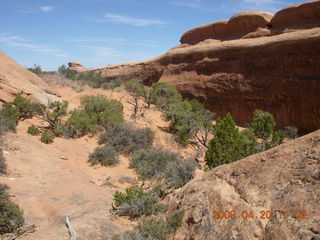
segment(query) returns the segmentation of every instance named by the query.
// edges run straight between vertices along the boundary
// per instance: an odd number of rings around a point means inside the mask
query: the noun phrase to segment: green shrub
[[[140,109],[139,99],[142,97],[143,93],[143,84],[138,80],[134,79],[129,81],[125,84],[125,88],[128,93],[131,97],[130,101],[127,102],[132,105],[133,112],[132,117],[135,119]]]
[[[38,75],[42,74],[42,72],[43,74],[42,69],[40,65],[34,64],[33,67],[30,67],[26,69]]]
[[[105,132],[100,136],[99,140],[99,144],[107,144],[115,148],[119,152],[127,155],[131,154],[140,149],[145,149],[149,148],[152,144],[154,138],[154,134],[151,129],[148,128],[136,129],[130,125],[124,124],[120,125],[114,125],[107,128]]]
[[[163,82],[157,82],[152,85],[151,89],[151,93],[150,93],[152,101],[155,105],[161,109],[166,109],[170,104],[178,102],[182,100],[182,97],[180,93],[178,93],[174,86],[171,85]]]
[[[80,137],[85,135],[89,133],[93,133],[96,132],[99,127],[97,123],[96,118],[92,117],[89,116],[84,110],[80,110],[76,109],[70,113],[69,117],[66,122],[66,127],[73,130],[73,131],[77,137]]]
[[[12,102],[8,103],[4,103],[2,106],[1,113],[1,117],[3,121],[12,122],[17,123],[19,119],[19,113],[15,106],[14,106]]]
[[[119,162],[119,155],[117,151],[112,147],[108,146],[103,146],[105,147],[97,147],[94,151],[94,152],[89,155],[89,162],[93,165],[100,164],[104,166],[109,166],[114,165]]]
[[[67,78],[74,80],[77,78],[77,72],[74,70],[69,69],[66,65],[63,65],[59,67],[58,70],[59,73]]]
[[[30,118],[34,115],[34,104],[29,100],[21,96],[21,94],[17,94],[12,103],[15,107],[17,110],[19,115],[19,119],[23,119]]]
[[[217,120],[215,125],[213,129],[214,137],[210,142],[206,154],[205,159],[207,164],[209,168],[213,168],[217,166],[235,161],[240,159],[244,156],[242,147],[243,145],[242,139],[239,130],[236,126],[234,121],[231,115],[227,114],[224,118]]]
[[[117,191],[115,192],[114,197],[116,207],[115,209],[115,213],[120,216],[127,216],[131,218],[135,218],[143,216],[147,216],[161,212],[165,211],[166,207],[158,201],[161,201],[158,197],[150,193],[146,193],[141,189],[137,187],[133,186],[134,187],[127,188],[125,193],[121,193]]]
[[[102,83],[101,86],[102,88],[107,90],[109,89],[114,90],[116,88],[121,86],[122,82],[121,80],[115,79],[116,80],[112,80],[107,82]]]
[[[125,193],[117,191],[115,192],[113,196],[114,198],[115,206],[118,207],[123,204],[131,201],[136,198],[140,198],[146,195],[146,194],[143,189],[136,186],[132,186],[125,189]]]
[[[130,162],[130,167],[135,169],[139,175],[142,179],[148,179],[158,177],[162,175],[166,168],[168,163],[177,161],[181,160],[181,157],[177,154],[173,152],[156,149],[150,148],[152,149],[138,151],[133,157]]]
[[[27,133],[33,136],[39,135],[41,132],[38,128],[38,127],[32,124],[32,125],[28,127]]]
[[[293,126],[286,126],[284,129],[285,136],[288,138],[293,139],[297,138],[298,136],[298,131],[297,127]]]
[[[179,188],[186,184],[186,183],[192,179],[192,176],[194,171],[196,167],[196,163],[195,161],[190,159],[185,159],[187,160],[181,160],[170,162],[168,164],[165,170],[164,175],[165,178],[169,188]]]
[[[282,143],[284,138],[284,133],[281,131],[275,131],[274,129],[276,125],[275,119],[271,113],[262,111],[260,110],[256,110],[253,114],[253,120],[250,126],[253,130],[253,131],[256,136],[257,137],[262,139],[262,143],[260,145],[260,151],[263,151],[269,149],[278,145]]]
[[[53,142],[53,141],[55,137],[54,133],[48,131],[44,131],[41,135],[41,139],[40,137],[41,142],[48,144]]]
[[[97,95],[95,96],[85,96],[81,97],[81,106],[84,111],[88,114],[91,119],[95,119],[96,123],[107,128],[111,125],[118,124],[123,122],[123,106],[121,102],[113,99],[110,100],[105,97],[101,95]]]
[[[94,88],[99,88],[105,81],[105,80],[102,76],[101,72],[99,71],[89,71],[87,72],[86,72],[78,74],[77,79],[86,83],[90,86]]]
[[[112,240],[163,240],[167,238],[177,230],[181,225],[182,217],[184,212],[178,211],[169,215],[167,220],[160,216],[153,216],[147,217],[141,220],[138,224],[132,231],[127,231],[120,235],[113,236]]]
[[[196,100],[184,100],[169,105],[165,111],[162,116],[168,121],[170,121],[170,131],[175,134],[179,143],[183,146],[185,146],[189,144],[191,140],[196,140],[206,148],[209,134],[212,128],[212,122],[214,114],[204,109],[203,105]]]
[[[8,120],[3,117],[3,114],[1,109],[0,111],[0,135],[7,131],[15,131],[16,129],[17,124],[16,122],[12,120]]]
[[[0,173],[6,173],[6,165],[5,160],[2,149],[0,149]]]
[[[22,226],[24,223],[23,212],[17,205],[10,201],[9,197],[7,193],[7,186],[5,185],[0,184],[0,234],[10,233]]]

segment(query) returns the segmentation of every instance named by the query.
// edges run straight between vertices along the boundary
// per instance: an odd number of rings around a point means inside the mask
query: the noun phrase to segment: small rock
[[[64,160],[68,160],[68,158],[64,156],[60,156],[60,159]]]

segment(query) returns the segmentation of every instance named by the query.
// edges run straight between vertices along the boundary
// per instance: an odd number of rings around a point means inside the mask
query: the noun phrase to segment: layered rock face
[[[48,85],[40,78],[20,65],[7,55],[0,51],[0,93],[1,91],[0,99],[0,103],[5,102],[12,101],[17,93],[20,93],[24,96],[30,98],[35,101],[46,104],[50,101],[56,100],[59,98],[52,94],[54,93],[50,89]]]
[[[189,30],[181,38],[183,44],[176,47],[156,58],[142,62],[116,65],[100,68],[106,78],[106,81],[117,78],[124,80],[138,78],[149,84],[159,81],[167,82],[176,86],[185,96],[196,97],[205,104],[207,108],[222,116],[230,112],[240,126],[251,121],[252,112],[257,109],[271,112],[276,118],[278,127],[293,125],[299,128],[301,133],[310,132],[320,128],[320,0],[292,6],[282,10],[274,15],[266,12],[252,11],[237,14],[229,20],[223,20]]]
[[[172,239],[177,240],[225,240],[229,239],[264,240],[315,240],[320,238],[320,130],[301,138],[279,146],[266,152],[254,155],[233,163],[215,168],[204,175],[201,179],[193,180],[168,199],[169,205],[169,211],[180,210],[184,211],[182,225]],[[236,218],[231,218],[231,214],[236,214]]]

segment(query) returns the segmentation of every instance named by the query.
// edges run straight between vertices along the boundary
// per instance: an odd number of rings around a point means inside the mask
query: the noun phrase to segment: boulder
[[[262,153],[257,154],[231,164],[223,165],[207,172],[202,178],[193,180],[188,183],[179,191],[168,197],[169,207],[169,212],[179,210],[184,212],[181,226],[171,240],[221,240],[238,239],[255,240],[259,239],[278,240],[314,240],[320,238],[320,152],[320,130]]]
[[[270,26],[277,31],[281,31],[286,29],[309,28],[313,26],[320,26],[320,0],[316,1],[313,1],[295,5],[288,7],[277,12],[270,22]]]

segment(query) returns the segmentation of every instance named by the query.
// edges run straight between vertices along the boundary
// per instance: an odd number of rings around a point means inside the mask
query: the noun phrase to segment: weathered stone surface
[[[200,179],[192,180],[178,192],[169,197],[169,211],[184,210],[182,225],[172,239],[177,240],[220,240],[239,239],[254,240],[258,239],[279,240],[314,240],[320,238],[320,130],[301,138],[279,146],[263,153],[257,154],[231,164],[220,166],[208,172]],[[235,211],[238,216],[234,219],[213,219],[214,211]],[[248,216],[252,210],[253,217]]]
[[[301,4],[294,5],[281,10],[281,11],[277,12],[270,22],[270,27],[271,25],[276,31],[281,30],[290,29],[305,28],[309,28],[313,26],[320,26],[320,1],[312,1]]]
[[[273,14],[267,12],[261,11],[246,11],[233,16],[229,20],[223,20],[211,23],[194,28],[184,33],[180,40],[181,44],[190,44],[192,45],[198,43],[207,39],[224,40],[229,40],[241,38],[247,34],[256,30],[259,28],[265,28],[273,16]]]
[[[58,99],[50,89],[48,85],[39,77],[18,64],[14,60],[4,53],[0,51],[0,90],[1,94],[0,97],[0,102],[7,102],[13,100],[13,99],[17,93],[21,93],[26,96],[34,100],[44,104],[47,104],[49,100],[56,100]]]

